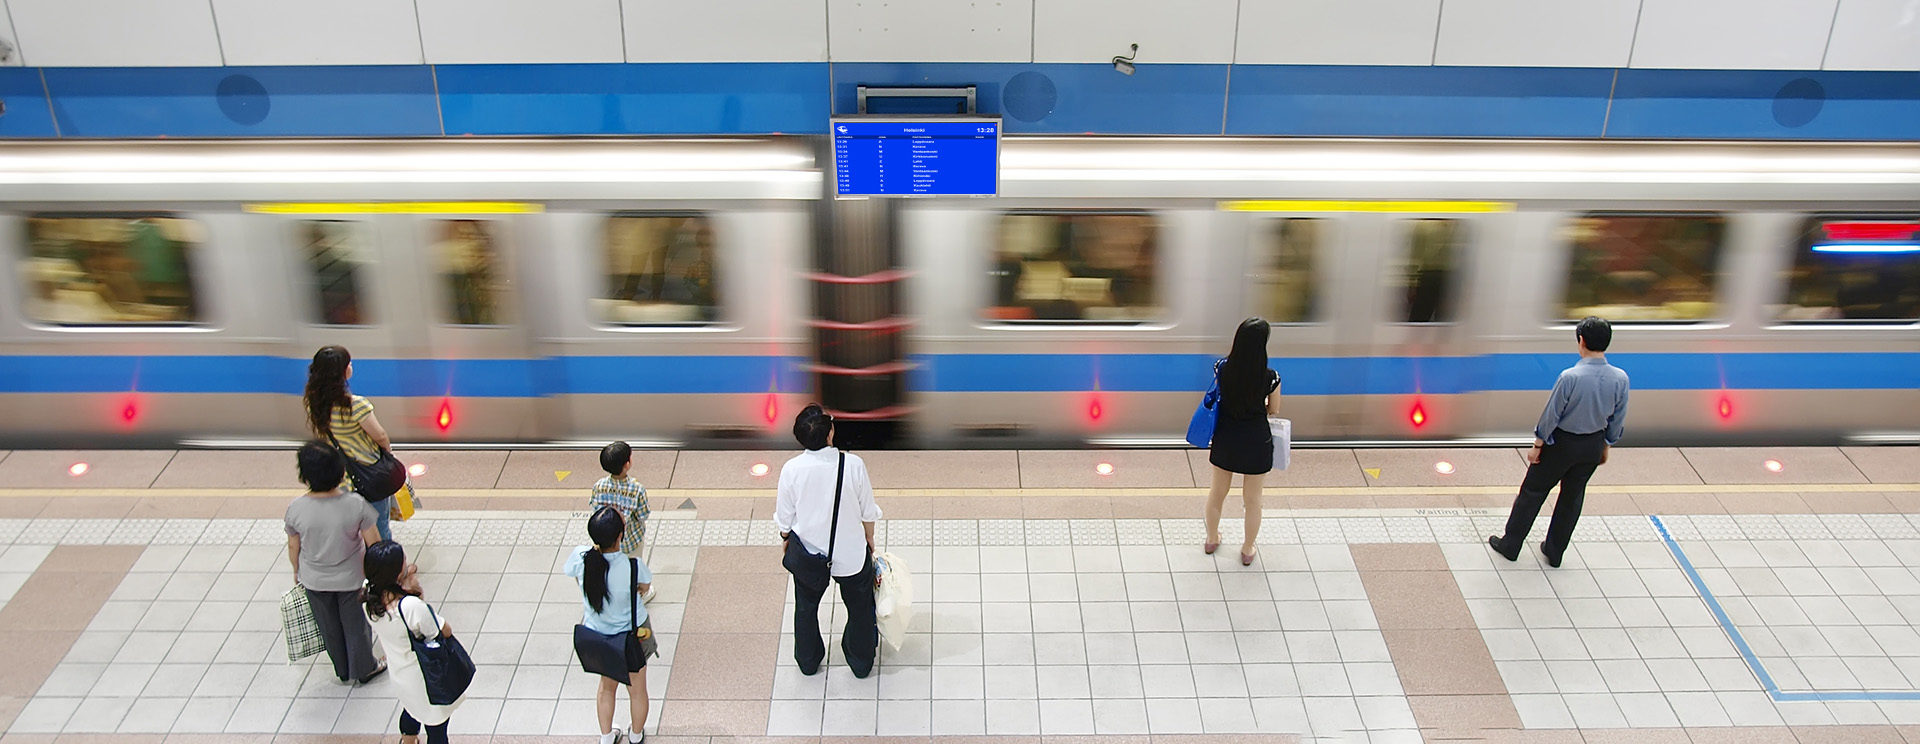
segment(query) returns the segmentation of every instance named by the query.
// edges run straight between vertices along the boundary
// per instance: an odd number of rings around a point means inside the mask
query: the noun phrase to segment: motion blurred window
[[[605,236],[604,293],[594,303],[600,319],[608,324],[629,325],[710,323],[718,321],[719,303],[715,271],[714,239],[709,217],[697,214],[650,214],[642,215],[614,215],[607,220]]]
[[[1328,226],[1327,220],[1320,218],[1285,218],[1271,221],[1260,227],[1263,248],[1253,275],[1253,313],[1271,323],[1308,323],[1318,321],[1319,314],[1317,285],[1314,271],[1318,252]]]
[[[1004,322],[1138,323],[1155,319],[1163,315],[1158,300],[1158,220],[1144,213],[1018,212],[1003,214],[998,227],[998,242],[991,274],[995,301],[983,312],[987,319]]]
[[[298,227],[303,245],[302,257],[310,272],[319,310],[319,323],[326,325],[363,325],[372,321],[363,301],[359,269],[371,260],[366,226],[360,223],[335,220],[311,220],[301,222]]]
[[[1466,233],[1464,221],[1449,219],[1414,219],[1403,222],[1408,238],[1408,248],[1403,265],[1393,278],[1404,308],[1403,323],[1451,323],[1456,317],[1457,258]]]
[[[1725,218],[1717,215],[1588,214],[1570,221],[1565,231],[1572,248],[1572,257],[1561,308],[1563,318],[1570,320],[1592,315],[1618,322],[1700,321],[1716,317],[1716,289],[1720,276],[1719,261],[1726,230]]]
[[[1787,301],[1775,309],[1778,319],[1790,321],[1911,321],[1920,318],[1920,218],[1909,215],[1887,217],[1821,216],[1808,219],[1803,226],[1793,267],[1787,278]]]
[[[447,287],[447,318],[453,325],[497,325],[506,322],[499,307],[505,295],[503,269],[500,264],[495,222],[464,219],[439,220],[435,227],[436,242],[432,249]]]
[[[20,274],[29,282],[26,316],[40,322],[61,325],[180,324],[200,322],[202,309],[196,298],[192,278],[192,261],[205,233],[199,222],[167,215],[35,215],[27,219],[28,256]]]

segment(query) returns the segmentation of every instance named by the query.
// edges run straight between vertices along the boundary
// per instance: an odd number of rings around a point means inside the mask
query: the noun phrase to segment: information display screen
[[[997,194],[1000,120],[992,118],[941,119],[863,117],[831,120],[834,149],[836,192],[838,196],[989,196]]]

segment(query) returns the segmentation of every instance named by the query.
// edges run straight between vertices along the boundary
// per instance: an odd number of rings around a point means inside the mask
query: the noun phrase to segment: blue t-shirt
[[[597,613],[586,599],[584,585],[582,589],[583,615],[582,624],[598,633],[609,634],[627,632],[648,619],[646,605],[629,600],[621,587],[631,588],[636,583],[651,583],[654,578],[644,562],[638,562],[639,577],[631,576],[631,564],[624,552],[602,553],[609,562],[607,585],[611,596],[602,602],[602,610]],[[590,552],[598,552],[595,547],[582,545],[575,548],[564,568],[564,573],[580,582],[584,575],[585,556]],[[637,606],[638,618],[631,617],[632,609]]]

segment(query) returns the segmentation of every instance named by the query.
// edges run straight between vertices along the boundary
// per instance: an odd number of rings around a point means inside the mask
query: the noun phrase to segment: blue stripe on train
[[[806,391],[811,384],[799,358],[775,356],[571,356],[541,359],[410,360],[363,359],[356,362],[355,391],[374,396],[534,397],[563,394],[727,394]],[[100,393],[123,392],[299,395],[307,360],[264,356],[0,356],[0,393]],[[944,354],[917,356],[911,387],[919,392],[1178,392],[1205,389],[1213,356],[1192,354]],[[1875,353],[1614,354],[1611,360],[1628,371],[1637,390],[1785,389],[1920,389],[1920,353]],[[1274,361],[1289,394],[1324,395],[1458,394],[1485,391],[1535,391],[1549,388],[1557,373],[1575,360],[1571,354],[1500,354],[1469,357],[1282,358]]]

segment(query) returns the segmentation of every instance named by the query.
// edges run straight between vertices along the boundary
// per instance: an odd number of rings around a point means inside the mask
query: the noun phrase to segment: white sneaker
[[[615,726],[610,733],[601,735],[599,737],[600,744],[621,744],[625,740],[623,731]]]

